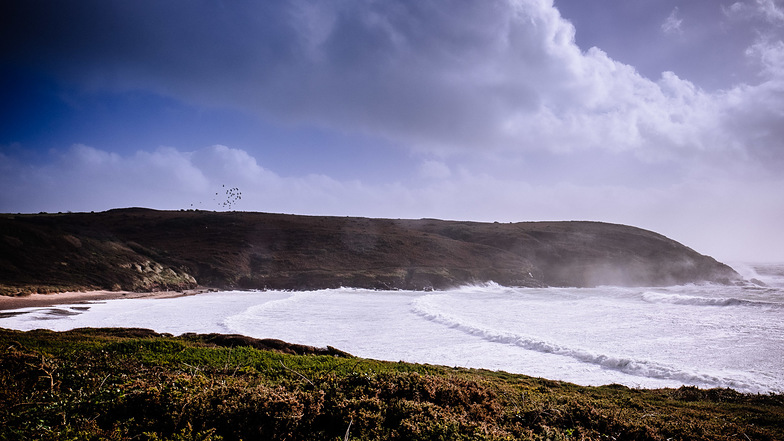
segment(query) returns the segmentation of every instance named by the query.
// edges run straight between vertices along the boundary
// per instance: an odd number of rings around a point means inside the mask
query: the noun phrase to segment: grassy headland
[[[629,226],[592,222],[547,222],[485,223],[434,220],[376,219],[348,217],[308,216],[241,212],[163,211],[134,208],[95,213],[0,215],[0,294],[12,295],[83,290],[146,291],[191,289],[197,285],[224,288],[309,290],[342,287],[385,289],[439,289],[491,280],[504,286],[587,286],[606,285],[655,286],[703,282],[732,283],[742,278],[731,268],[661,235]]]
[[[512,440],[784,440],[784,395],[748,395],[725,389],[701,390],[694,388],[639,390],[620,386],[588,387],[498,372],[405,363],[383,362],[353,357],[332,348],[322,349],[238,336],[190,335],[174,337],[136,329],[85,329],[59,333],[48,331],[20,332],[0,329],[0,440],[36,439],[249,440]]]

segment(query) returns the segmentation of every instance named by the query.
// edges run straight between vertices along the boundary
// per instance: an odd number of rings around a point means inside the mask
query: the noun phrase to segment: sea
[[[510,288],[491,283],[430,292],[373,290],[346,288],[309,291],[226,291],[163,299],[142,298],[101,301],[3,311],[0,327],[19,330],[46,329],[59,331],[85,327],[139,327],[176,335],[184,333],[229,333],[323,347],[330,345],[359,357],[505,371],[586,385],[620,384],[636,388],[695,386],[702,388],[729,388],[748,393],[784,393],[784,264],[733,264],[734,268],[752,282],[737,286],[702,284],[666,287]]]

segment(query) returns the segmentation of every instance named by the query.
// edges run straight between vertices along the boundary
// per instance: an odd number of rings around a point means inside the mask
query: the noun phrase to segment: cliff
[[[190,288],[199,285],[223,288],[315,289],[344,286],[387,289],[441,289],[462,284],[491,281],[510,286],[592,286],[601,285],[656,286],[697,282],[734,283],[742,278],[729,267],[661,235],[634,227],[594,222],[525,222],[508,224],[446,221],[432,219],[404,220],[290,215],[244,212],[164,211],[129,208],[97,213],[0,215],[0,283],[4,294],[82,289],[146,290]]]

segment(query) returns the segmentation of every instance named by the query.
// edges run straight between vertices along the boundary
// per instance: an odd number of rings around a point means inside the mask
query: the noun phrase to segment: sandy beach
[[[67,292],[47,294],[32,294],[24,296],[0,296],[0,311],[4,311],[30,307],[40,307],[51,306],[61,304],[75,304],[93,301],[120,299],[149,298],[170,298],[193,295],[213,291],[213,289],[207,288],[198,288],[193,290],[176,291],[137,292],[123,291],[101,291]]]

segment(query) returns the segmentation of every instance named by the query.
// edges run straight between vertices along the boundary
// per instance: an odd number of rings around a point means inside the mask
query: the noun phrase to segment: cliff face
[[[144,290],[190,288],[198,284],[223,288],[317,289],[344,286],[392,289],[439,289],[469,283],[491,281],[510,286],[668,285],[695,282],[731,283],[742,278],[727,266],[656,233],[626,226],[591,222],[484,223],[431,220],[405,220],[304,216],[241,212],[159,211],[133,208],[97,213],[18,215],[0,215],[0,282],[7,293],[85,288]]]

